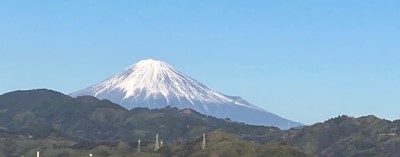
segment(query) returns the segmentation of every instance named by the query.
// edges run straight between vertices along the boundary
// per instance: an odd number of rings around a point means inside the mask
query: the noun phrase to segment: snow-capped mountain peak
[[[120,91],[123,95],[123,100],[142,97],[146,100],[163,97],[170,105],[170,99],[179,98],[177,100],[184,99],[190,102],[190,104],[184,104],[178,101],[179,105],[184,107],[184,105],[194,105],[197,103],[217,103],[219,104],[230,103],[260,110],[264,110],[253,105],[249,105],[241,103],[235,99],[230,98],[215,91],[207,87],[201,83],[177,71],[167,63],[161,61],[150,59],[142,60],[126,69],[125,71],[102,82],[78,93],[83,92],[88,93],[84,91],[90,90],[91,95],[98,96],[113,91]]]
[[[266,114],[277,116],[249,103],[240,97],[228,96],[211,89],[196,80],[191,78],[176,70],[166,62],[150,59],[142,60],[129,67],[124,71],[97,84],[90,87],[71,94],[71,96],[90,95],[103,99],[108,99],[123,106],[128,109],[137,107],[160,108],[168,105],[180,108],[186,108],[188,107],[205,114],[223,118],[227,117],[236,120],[256,124],[265,124],[263,123],[252,123],[258,119],[250,117],[251,121],[242,120],[235,117],[241,117],[250,118],[243,115],[238,115],[248,112],[255,112],[261,115]],[[283,123],[287,124],[287,120]]]

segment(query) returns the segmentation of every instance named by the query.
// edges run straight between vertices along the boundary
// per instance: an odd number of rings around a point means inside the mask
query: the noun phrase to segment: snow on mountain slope
[[[229,118],[233,120],[258,125],[269,125],[283,128],[287,127],[288,120],[282,118],[278,116],[268,112],[263,109],[249,103],[239,97],[227,96],[220,93],[207,87],[201,83],[177,71],[167,63],[160,61],[150,59],[146,60],[142,60],[131,66],[121,73],[110,78],[98,84],[71,94],[71,96],[90,95],[103,99],[108,99],[123,106],[128,109],[137,107],[160,108],[168,105],[180,108],[191,108],[204,114],[224,118]],[[302,124],[291,122],[294,127]]]

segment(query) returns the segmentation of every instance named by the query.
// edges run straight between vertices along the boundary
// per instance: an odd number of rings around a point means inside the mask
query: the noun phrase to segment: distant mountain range
[[[357,118],[346,116],[339,116],[317,124],[289,130],[281,130],[275,127],[255,126],[204,115],[194,110],[169,107],[157,109],[137,108],[129,110],[107,100],[100,100],[91,96],[83,96],[74,98],[55,91],[41,89],[39,90],[16,91],[0,95],[0,156],[32,156],[38,150],[43,151],[44,156],[86,156],[88,152],[94,152],[96,156],[153,156],[157,157],[182,155],[191,156],[266,156],[280,157],[293,156],[309,156],[332,157],[342,156],[357,157],[398,157],[400,153],[400,121],[390,121],[371,116],[366,116]],[[159,151],[154,152],[154,139],[157,132],[165,144]],[[201,134],[207,133],[208,147],[203,152],[200,148]],[[143,152],[137,153],[137,139],[142,139]]]
[[[74,98],[55,91],[43,89],[38,90],[16,91],[0,95],[0,156],[33,156],[36,150],[41,150],[46,156],[82,156],[90,150],[98,156],[155,156],[162,156],[176,154],[195,154],[202,154],[229,153],[225,151],[232,149],[216,141],[208,145],[207,152],[200,151],[193,142],[204,133],[216,131],[220,133],[210,135],[210,141],[219,138],[227,143],[233,143],[241,153],[258,154],[271,152],[288,154],[304,154],[297,150],[284,146],[263,146],[246,142],[238,139],[240,137],[246,137],[259,136],[269,140],[279,140],[282,132],[277,127],[254,126],[204,115],[190,109],[180,110],[174,107],[167,107],[159,109],[137,108],[129,110],[107,100],[100,100],[91,96],[81,96]],[[167,144],[154,154],[154,138],[156,134]],[[137,153],[135,143],[138,139],[142,139],[143,153]],[[240,156],[240,152],[230,151],[235,156]],[[264,150],[259,152],[251,152],[252,149],[257,150]],[[238,137],[232,137],[226,133],[237,135]],[[186,146],[182,147],[180,141],[184,142]]]
[[[32,138],[39,138],[46,137],[54,132],[61,131],[69,135],[82,139],[99,141],[104,140],[121,140],[126,141],[140,138],[144,140],[149,140],[154,138],[157,133],[167,141],[179,138],[187,138],[199,136],[203,133],[219,129],[230,133],[247,135],[280,132],[277,127],[254,126],[204,115],[194,110],[188,109],[180,110],[174,107],[167,107],[159,109],[137,108],[129,110],[107,100],[100,100],[91,96],[80,96],[76,98],[71,97],[58,92],[44,89],[37,90],[17,91],[0,95],[0,124],[0,128],[8,131],[25,134],[31,134]]]
[[[126,69],[125,71],[88,88],[69,94],[73,97],[87,95],[94,96],[100,99],[107,99],[115,103],[119,104],[128,109],[132,109],[138,107],[146,107],[151,109],[158,108],[163,108],[167,106],[172,106],[180,109],[189,108],[193,109],[203,114],[210,115],[220,118],[229,118],[235,121],[243,122],[254,125],[276,126],[282,129],[287,129],[289,123],[291,127],[302,126],[302,124],[278,116],[250,103],[239,97],[225,95],[213,90],[196,80],[189,77],[182,73],[177,71],[167,63],[160,61],[150,59],[146,60],[142,60]]]

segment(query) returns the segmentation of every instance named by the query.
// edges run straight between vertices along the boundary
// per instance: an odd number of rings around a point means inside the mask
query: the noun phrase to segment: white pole
[[[90,153],[89,156],[92,157],[93,157],[92,153]]]
[[[158,139],[158,134],[156,134],[156,138],[155,147],[155,151],[157,151],[160,147]]]
[[[40,153],[41,152],[37,151],[37,157],[40,157]]]
[[[206,147],[206,140],[205,133],[203,133],[203,138],[202,145],[202,149],[203,151]]]
[[[141,145],[141,140],[139,138],[138,143],[137,153],[138,152],[142,151],[141,150],[141,146],[140,143]]]

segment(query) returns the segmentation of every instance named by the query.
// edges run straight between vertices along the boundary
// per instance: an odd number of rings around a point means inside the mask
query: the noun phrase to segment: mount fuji
[[[254,125],[276,126],[282,129],[287,129],[289,122],[291,127],[301,126],[302,124],[285,119],[254,105],[239,97],[233,96],[227,96],[209,88],[200,82],[187,76],[184,74],[175,70],[172,66],[164,62],[150,59],[142,60],[135,64],[129,67],[124,71],[114,76],[88,88],[69,94],[74,97],[85,95],[89,95],[94,96],[100,99],[107,99],[128,109],[132,109],[137,107],[160,108],[171,106],[182,109],[186,108],[190,108],[204,114],[214,116],[220,118],[228,118],[235,121],[248,123]]]

